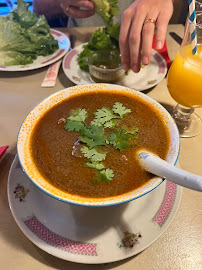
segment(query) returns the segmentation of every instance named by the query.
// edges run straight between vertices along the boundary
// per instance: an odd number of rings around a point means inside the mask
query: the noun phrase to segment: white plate
[[[70,47],[70,41],[66,34],[63,33],[59,31],[51,29],[50,31],[54,38],[54,39],[58,40],[59,49],[52,54],[48,56],[38,56],[36,60],[31,64],[23,65],[10,66],[4,67],[6,66],[0,66],[0,71],[25,71],[32,70],[44,67],[53,63],[57,61],[63,57],[68,51]]]
[[[171,223],[177,211],[181,198],[182,188],[168,181],[164,181],[161,185],[151,192],[144,196],[134,201],[127,203],[109,207],[85,207],[73,205],[59,201],[47,195],[37,188],[26,176],[21,168],[17,157],[16,156],[10,170],[8,184],[8,194],[9,204],[13,215],[18,225],[26,236],[36,245],[43,250],[57,257],[73,262],[93,264],[107,263],[122,260],[130,257],[144,250],[161,236]]]
[[[122,79],[116,82],[116,84],[132,88],[139,91],[142,91],[153,87],[161,81],[165,76],[167,72],[167,65],[165,59],[156,51],[152,49],[151,60],[149,65],[142,68],[139,73],[135,73],[130,70],[128,74]],[[78,85],[80,84],[84,84],[95,83],[91,79],[89,73],[81,70],[78,64],[77,60],[79,53],[81,53],[83,49],[82,48],[83,44],[70,51],[64,58],[63,61],[63,69],[66,76],[74,83]]]

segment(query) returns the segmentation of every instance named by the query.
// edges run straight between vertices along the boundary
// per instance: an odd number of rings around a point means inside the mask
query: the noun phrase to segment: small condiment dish
[[[114,83],[121,79],[124,76],[125,72],[122,68],[121,61],[120,52],[118,51],[94,51],[88,55],[87,60],[88,63],[90,76],[93,82],[101,83],[103,82],[110,83]]]

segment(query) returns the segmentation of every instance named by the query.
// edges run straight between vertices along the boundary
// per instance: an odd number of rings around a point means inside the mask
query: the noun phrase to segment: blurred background
[[[16,7],[17,0],[0,0],[0,15],[3,16],[9,14],[10,11]],[[32,4],[33,0],[23,0],[25,1],[29,4],[29,8],[32,12]]]
[[[172,17],[170,21],[171,24],[175,24],[177,23],[184,24],[188,13],[188,0],[174,0],[174,12]],[[16,7],[16,4],[17,0],[0,0],[0,16],[3,16],[9,14],[9,13],[12,9]],[[62,27],[65,25],[58,23],[58,21],[56,22],[50,22],[48,23],[52,26],[50,27]],[[29,8],[32,12],[32,4],[33,0],[25,0],[29,5]]]

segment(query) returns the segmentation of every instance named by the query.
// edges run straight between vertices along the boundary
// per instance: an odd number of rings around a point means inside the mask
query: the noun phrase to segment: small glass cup
[[[88,55],[87,60],[88,63],[90,76],[93,82],[102,83],[114,83],[119,80],[124,76],[125,72],[122,68],[121,61],[120,52],[118,51],[94,51]]]

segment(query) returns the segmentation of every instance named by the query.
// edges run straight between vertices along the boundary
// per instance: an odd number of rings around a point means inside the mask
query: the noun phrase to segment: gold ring
[[[144,23],[144,24],[149,23],[151,23],[156,24],[156,20],[152,19],[146,19]]]

